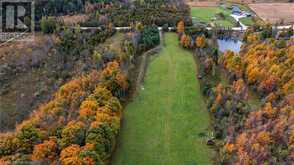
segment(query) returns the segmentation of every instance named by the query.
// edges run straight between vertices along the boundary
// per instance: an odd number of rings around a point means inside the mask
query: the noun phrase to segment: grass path
[[[144,84],[144,90],[140,91],[138,96],[127,106],[124,112],[124,120],[118,147],[113,159],[112,164],[117,165],[194,165],[207,165],[211,164],[210,157],[213,151],[206,146],[206,139],[198,135],[201,133],[207,133],[209,125],[209,116],[199,89],[199,83],[196,77],[196,68],[191,53],[179,48],[176,34],[170,33],[166,33],[165,38],[166,45],[161,51],[158,56],[152,58],[152,62],[149,64]]]

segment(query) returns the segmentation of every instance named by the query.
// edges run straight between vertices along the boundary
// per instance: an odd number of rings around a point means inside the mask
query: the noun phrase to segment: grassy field
[[[138,164],[143,165],[162,165],[166,164],[171,165],[188,164],[206,165],[211,164],[210,160],[213,152],[206,144],[206,138],[200,135],[209,133],[209,116],[201,94],[198,80],[196,78],[196,67],[190,52],[184,50],[179,47],[176,34],[169,33],[165,35],[166,45],[161,51],[158,56],[154,56],[148,68],[145,80],[144,87],[129,105],[125,109],[122,129],[117,150],[113,158],[112,164],[117,165],[134,165]]]
[[[192,17],[194,17],[197,19],[198,19],[203,22],[208,23],[212,22],[212,18],[216,17],[215,16],[215,14],[223,12],[222,13],[224,14],[225,18],[224,20],[219,20],[219,19],[215,21],[217,25],[227,27],[233,27],[234,25],[235,20],[230,16],[231,12],[230,10],[225,9],[221,7],[192,7],[191,12]]]
[[[245,18],[241,18],[240,21],[241,22],[245,25],[247,26],[251,26],[255,24],[254,19],[253,21],[252,17],[243,17]]]

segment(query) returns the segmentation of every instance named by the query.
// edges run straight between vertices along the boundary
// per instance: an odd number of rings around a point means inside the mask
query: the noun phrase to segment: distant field
[[[189,1],[187,2],[186,2],[189,6],[194,7],[214,7],[218,6],[219,2],[217,1],[206,1],[202,2],[201,0],[201,2],[197,1],[192,1],[194,2]]]
[[[65,25],[71,26],[75,25],[79,23],[85,22],[89,17],[88,15],[83,14],[79,14],[77,15],[71,15],[61,16],[61,18],[63,21]]]
[[[196,0],[190,1],[192,0],[186,0],[186,4],[187,4],[191,7],[214,7],[220,5],[218,4],[225,2],[221,0]],[[226,0],[226,3],[243,4],[261,3],[286,3],[290,1],[288,0]]]
[[[191,9],[191,13],[192,17],[194,17],[199,20],[206,23],[210,23],[215,16],[215,14],[220,13],[222,12],[225,16],[225,19],[223,20],[216,20],[216,24],[221,26],[228,27],[233,27],[234,25],[235,20],[230,16],[230,10],[225,9],[220,7],[192,7]]]
[[[269,21],[271,23],[277,23],[284,22],[284,24],[287,24],[294,23],[294,3],[259,3],[257,4],[249,4],[249,6],[259,17],[265,21]]]
[[[253,21],[252,17],[244,17],[246,18],[242,18],[241,17],[240,22],[247,26],[251,26],[255,24],[254,19]]]

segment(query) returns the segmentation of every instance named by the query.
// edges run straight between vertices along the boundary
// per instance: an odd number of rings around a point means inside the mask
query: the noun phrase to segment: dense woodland
[[[157,1],[143,0],[130,1],[126,0],[122,1],[116,0],[115,1],[109,0],[105,1],[93,0],[83,0],[67,1],[46,0],[44,1],[37,1],[36,6],[37,10],[36,14],[37,26],[37,30],[42,28],[42,19],[43,21],[43,25],[45,21],[52,26],[53,20],[46,20],[50,17],[77,14],[81,13],[86,14],[90,16],[87,21],[80,24],[83,26],[104,26],[111,22],[115,26],[130,26],[136,22],[140,22],[146,25],[169,26],[175,26],[177,21],[183,18],[186,24],[191,24],[190,9],[183,1],[163,0]],[[50,29],[45,31],[50,32]]]
[[[181,1],[172,2],[169,0],[153,1],[149,1],[135,1],[132,3],[123,3],[110,5],[110,7],[106,7],[98,10],[100,11],[95,15],[99,14],[99,17],[105,17],[112,21],[115,26],[128,26],[134,22],[141,22],[146,25],[150,25],[154,24],[160,26],[166,25],[167,26],[175,26],[176,22],[181,19],[184,19],[186,23],[191,23],[190,12],[190,8]]]
[[[247,116],[245,121],[239,134],[227,137],[225,146],[226,154],[233,156],[230,160],[235,162],[262,163],[267,162],[271,164],[286,164],[294,161],[292,144],[293,132],[293,120],[292,113],[294,104],[293,100],[294,86],[294,77],[293,73],[294,65],[294,44],[293,40],[274,40],[269,36],[262,40],[264,32],[253,32],[247,36],[247,43],[243,46],[243,51],[240,55],[229,52],[225,53],[222,64],[229,73],[229,77],[235,77],[232,79],[241,78],[245,80],[247,85],[259,94],[263,101],[263,106],[256,110],[251,111]]]
[[[200,74],[197,78],[201,78],[203,93],[208,98],[208,102],[207,106],[213,117],[213,123],[219,154],[216,162],[222,164],[290,164],[294,161],[292,144],[293,138],[293,117],[292,113],[294,105],[294,83],[293,79],[294,61],[294,40],[288,38],[293,35],[293,30],[284,30],[278,34],[272,26],[267,24],[255,26],[247,30],[244,36],[245,45],[243,44],[241,52],[237,53],[227,51],[222,55],[218,55],[211,42],[205,41],[205,36],[206,32],[200,27],[196,29],[197,33],[189,33],[183,22],[179,22],[177,28],[180,43],[182,47],[194,50],[200,63]],[[262,106],[256,108],[249,104],[248,97],[250,90],[258,94]],[[230,84],[216,83],[216,67],[224,72]],[[278,36],[278,39],[274,39],[273,36]],[[214,40],[209,37],[208,40]],[[209,43],[211,44],[205,47]]]
[[[64,164],[71,164],[72,161],[89,161],[95,164],[103,160],[107,159],[115,143],[115,136],[118,132],[119,126],[120,116],[122,108],[117,97],[112,94],[127,90],[128,84],[124,75],[120,72],[119,63],[115,62],[107,63],[107,67],[101,72],[94,71],[88,75],[83,76],[77,79],[73,80],[62,86],[56,94],[53,100],[43,105],[31,115],[31,117],[18,125],[15,132],[7,133],[1,135],[1,153],[2,161],[9,160],[17,161],[24,160],[40,160],[48,163],[59,159]]]

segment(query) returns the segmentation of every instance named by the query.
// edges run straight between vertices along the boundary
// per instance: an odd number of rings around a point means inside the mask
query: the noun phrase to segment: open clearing
[[[199,135],[209,133],[209,115],[203,99],[201,95],[199,83],[196,77],[196,67],[191,53],[182,49],[178,46],[177,34],[167,33],[165,37],[166,46],[161,51],[158,56],[153,57],[147,71],[144,87],[134,99],[126,108],[124,112],[124,119],[117,150],[114,155],[112,164],[117,165],[129,165],[133,164],[148,165],[161,165],[166,164],[170,165],[187,164],[193,164],[204,165],[211,164],[210,157],[211,159],[213,151],[206,144],[207,138]]]
[[[223,20],[218,19],[215,21],[217,25],[227,27],[233,27],[234,25],[235,20],[230,16],[231,12],[230,10],[225,9],[221,7],[192,7],[191,9],[191,13],[192,17],[194,17],[199,20],[206,23],[210,23],[217,13],[223,13],[225,17],[225,19]]]
[[[294,23],[294,3],[259,3],[257,4],[249,4],[249,6],[259,17],[265,21],[269,21],[271,23],[280,23],[281,21],[285,24],[287,24]]]

